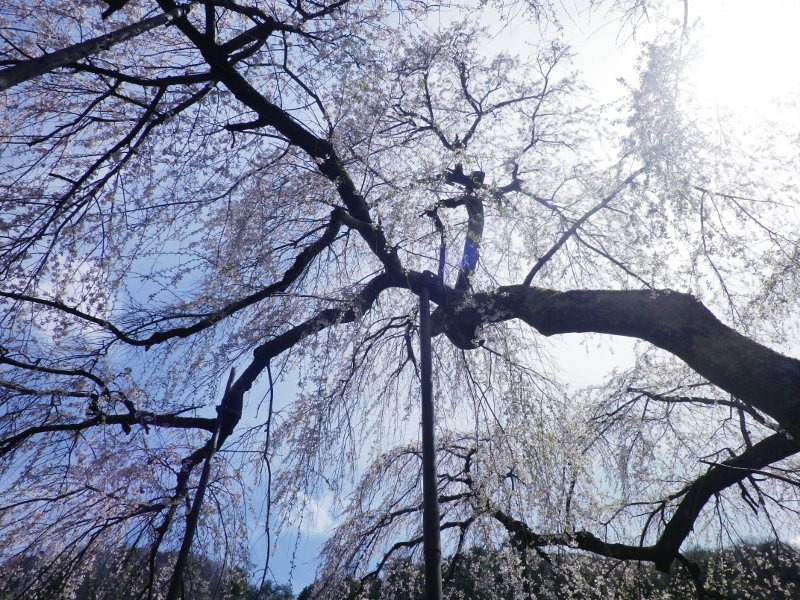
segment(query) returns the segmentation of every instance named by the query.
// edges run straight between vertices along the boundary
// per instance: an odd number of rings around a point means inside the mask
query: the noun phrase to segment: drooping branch
[[[712,466],[705,474],[699,477],[686,489],[683,498],[667,524],[654,547],[656,554],[655,567],[665,572],[678,552],[681,545],[691,531],[696,520],[702,509],[712,496],[733,485],[742,482],[756,472],[771,464],[789,457],[800,452],[800,440],[786,438],[784,434],[776,433],[756,443],[737,456]]]
[[[86,215],[87,207],[108,182],[118,175],[134,157],[155,129],[203,99],[214,87],[210,82],[169,109],[160,112],[159,105],[166,92],[165,86],[158,88],[142,114],[138,118],[133,128],[111,147],[107,149],[90,164],[76,180],[54,173],[49,175],[69,182],[70,187],[54,201],[45,205],[45,210],[26,229],[25,233],[15,237],[2,251],[5,258],[0,273],[7,275],[11,266],[26,255],[28,251],[48,235],[50,237],[46,250],[40,253],[33,272],[39,272],[56,246],[56,241],[68,228],[68,223],[80,221]],[[99,175],[98,180],[90,180],[95,175]]]
[[[540,105],[551,92],[548,92],[548,74],[545,75],[542,81],[542,91],[535,93],[521,95],[487,105],[489,98],[498,88],[489,89],[481,98],[476,98],[469,89],[470,79],[470,70],[464,61],[458,61],[456,65],[462,95],[472,110],[473,116],[472,122],[467,130],[460,139],[456,137],[458,149],[466,148],[478,129],[483,119],[506,107],[538,99]],[[554,68],[560,58],[554,56],[550,69]]]
[[[523,285],[501,287],[494,292],[473,294],[467,302],[455,302],[448,306],[441,330],[452,339],[476,339],[480,325],[518,318],[546,336],[568,333],[600,333],[632,337],[647,341],[675,355],[710,382],[771,417],[795,437],[800,437],[800,361],[780,354],[738,333],[718,320],[709,309],[691,295],[670,291],[636,291],[585,290],[560,292]]]
[[[69,64],[70,68],[80,72],[85,72],[111,78],[120,82],[129,83],[145,87],[162,87],[182,85],[193,85],[212,81],[211,74],[207,72],[177,75],[168,75],[150,78],[142,77],[123,72],[118,70],[102,67],[86,62]]]
[[[277,31],[294,33],[310,37],[297,27],[277,21],[256,8],[259,23],[220,45],[222,52],[227,55],[231,55],[231,63],[235,64],[249,57],[261,48],[269,37]],[[150,78],[134,75],[116,70],[102,67],[86,62],[72,62],[67,66],[77,71],[92,73],[135,85],[160,87],[178,85],[189,85],[213,81],[211,72],[162,76]],[[163,19],[165,13],[155,19]]]
[[[507,532],[512,546],[521,551],[532,550],[538,553],[549,547],[563,547],[581,550],[616,560],[649,562],[662,571],[668,571],[675,560],[682,560],[680,549],[710,498],[750,478],[756,473],[769,477],[771,473],[762,469],[800,451],[800,444],[781,434],[774,434],[745,449],[738,455],[711,466],[691,483],[659,504],[659,512],[669,501],[677,502],[653,545],[617,543],[606,540],[589,531],[567,531],[563,533],[537,533],[523,520],[517,518],[505,507],[506,499],[495,502],[492,494],[486,491],[497,488],[497,479],[488,487],[485,479],[472,477],[472,463],[475,458],[476,446],[461,448],[458,444],[446,443],[440,447],[440,456],[457,459],[455,464],[442,460],[439,465],[439,500],[443,505],[450,504],[453,512],[460,515],[457,520],[442,521],[442,530],[458,526],[468,527],[479,519],[487,517],[498,522]],[[409,503],[398,502],[398,496],[407,497],[408,491],[401,486],[394,495],[384,501],[385,512],[370,510],[359,512],[359,518],[368,518],[357,538],[346,540],[346,558],[339,565],[351,570],[375,545],[375,541],[392,529],[405,531],[404,527],[397,527],[398,521],[417,515],[421,510],[418,495],[412,495]],[[399,552],[417,547],[423,542],[412,527],[411,535],[393,543],[378,562],[378,567],[365,575],[362,581],[378,576],[390,558]],[[419,447],[409,447],[396,456],[414,455],[419,459]],[[382,470],[393,474],[385,460],[381,459]],[[642,539],[647,533],[648,521],[643,528]],[[410,486],[415,487],[415,479],[412,474]]]
[[[539,534],[533,531],[526,523],[515,518],[502,510],[491,508],[488,514],[500,523],[509,532],[511,544],[518,549],[535,549],[550,546],[560,546],[579,549],[603,556],[620,560],[655,561],[656,553],[653,547],[634,546],[623,544],[606,542],[589,532],[583,531],[560,534]]]
[[[117,44],[138,36],[158,26],[167,24],[183,17],[189,12],[191,4],[177,5],[164,13],[122,28],[118,30],[71,46],[43,56],[38,58],[21,61],[16,65],[0,71],[0,92],[19,84],[108,49]]]
[[[758,412],[751,407],[735,400],[729,400],[717,398],[709,398],[697,396],[679,396],[668,394],[660,394],[647,390],[635,388],[628,388],[627,391],[654,400],[661,402],[679,404],[692,404],[712,406],[726,406],[735,410],[745,412],[757,422],[763,426],[771,429],[775,429],[775,424],[771,422]]]
[[[207,450],[201,475],[191,508],[187,517],[183,540],[179,550],[167,593],[166,600],[176,600],[183,583],[183,574],[192,545],[210,475],[211,463],[216,449],[220,426],[220,417],[227,408],[224,402],[236,371],[232,368],[230,372],[222,403],[217,408],[218,416],[214,421],[212,436],[207,445]]]
[[[380,294],[391,286],[391,278],[384,274],[375,277],[364,286],[359,294],[343,307],[322,310],[313,317],[255,348],[253,352],[254,358],[232,385],[224,401],[227,410],[222,416],[218,447],[221,447],[233,431],[241,417],[245,393],[250,390],[258,376],[265,370],[272,359],[309,337],[333,325],[353,322],[369,310]]]
[[[710,498],[731,486],[741,482],[766,466],[800,452],[800,442],[787,439],[783,434],[773,434],[749,448],[737,456],[713,466],[676,496],[684,496],[653,546],[639,546],[606,542],[589,532],[584,531],[560,534],[538,534],[532,531],[527,524],[514,518],[504,511],[491,507],[487,513],[504,526],[511,536],[511,543],[518,548],[540,548],[548,546],[561,546],[576,548],[614,559],[652,562],[657,569],[666,572],[678,557],[680,547],[692,530],[696,520]]]
[[[79,422],[46,424],[28,428],[14,435],[0,439],[0,458],[18,447],[26,440],[35,436],[48,433],[67,432],[79,432],[95,427],[107,425],[120,425],[128,430],[133,426],[140,425],[144,427],[148,426],[185,429],[201,429],[209,431],[213,430],[215,419],[196,417],[182,417],[173,413],[161,414],[148,411],[138,411],[131,414],[102,414]]]
[[[110,396],[111,393],[106,382],[95,374],[82,368],[70,369],[63,369],[56,367],[49,367],[44,365],[31,363],[15,359],[7,355],[4,348],[0,347],[0,365],[4,364],[16,368],[45,374],[69,377],[78,377],[86,379],[94,383],[103,395]]]
[[[277,21],[271,17],[262,13],[257,16],[260,22],[220,45],[221,51],[226,54],[230,54],[251,45],[254,46],[260,46],[276,31],[306,35],[297,27]]]
[[[53,388],[37,389],[19,384],[6,380],[0,380],[0,389],[9,391],[21,396],[50,397],[57,396],[62,397],[91,398],[97,395],[94,392],[82,390],[73,390],[65,388]]]
[[[646,167],[641,167],[626,177],[619,186],[574,222],[559,238],[544,255],[540,257],[524,279],[523,284],[529,286],[533,279],[542,268],[552,257],[579,229],[584,223],[596,213],[607,206],[627,187],[642,173],[646,170]]]
[[[174,338],[186,338],[213,326],[225,318],[234,314],[265,299],[288,289],[301,275],[314,258],[333,242],[341,226],[341,210],[336,208],[331,215],[330,221],[319,239],[302,250],[280,280],[235,302],[228,304],[190,325],[157,332],[145,338],[137,338],[119,328],[109,321],[89,314],[75,307],[69,306],[60,301],[41,298],[19,293],[0,291],[0,297],[36,304],[53,308],[101,327],[126,344],[148,348]]]
[[[316,162],[319,172],[334,185],[340,198],[354,219],[374,226],[373,236],[378,241],[369,247],[388,271],[398,273],[402,272],[402,265],[396,251],[389,244],[382,230],[373,223],[367,203],[354,183],[332,143],[328,140],[314,134],[281,108],[267,99],[230,64],[225,53],[220,46],[210,41],[205,35],[185,19],[175,24],[197,48],[217,79],[226,86],[241,103],[257,114],[257,124],[262,127],[270,127],[276,130],[293,145],[301,149]],[[165,12],[178,6],[171,0],[159,0],[160,5]]]
[[[410,539],[399,541],[392,545],[387,551],[377,565],[374,570],[368,573],[361,579],[362,583],[378,577],[388,562],[398,551],[408,548],[414,548],[422,545],[423,541],[422,535]],[[462,521],[449,521],[441,522],[439,530],[444,531],[449,529],[458,528],[463,531],[469,528],[475,520],[475,517],[470,517]]]

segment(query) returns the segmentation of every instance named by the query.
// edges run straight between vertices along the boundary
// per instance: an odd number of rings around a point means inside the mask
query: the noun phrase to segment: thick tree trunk
[[[590,332],[635,337],[649,342],[677,356],[710,382],[773,418],[793,437],[800,438],[800,361],[783,355],[743,336],[721,322],[693,296],[668,290],[618,291],[591,290],[560,292],[521,285],[503,287],[494,292],[477,294],[465,301],[448,305],[441,329],[456,344],[464,347],[464,340],[474,341],[480,324],[518,318],[545,335],[579,332]]]

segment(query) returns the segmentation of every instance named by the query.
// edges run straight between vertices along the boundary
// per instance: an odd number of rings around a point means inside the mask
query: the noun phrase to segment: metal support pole
[[[423,461],[423,542],[425,569],[425,600],[442,600],[441,556],[438,497],[434,432],[434,415],[432,379],[431,334],[429,292],[428,288],[423,288],[420,295],[420,347],[421,369],[421,402]]]

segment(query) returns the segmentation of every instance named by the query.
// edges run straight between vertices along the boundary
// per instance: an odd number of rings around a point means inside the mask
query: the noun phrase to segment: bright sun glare
[[[699,26],[691,35],[701,48],[695,67],[694,84],[700,101],[731,109],[759,109],[768,112],[767,104],[800,99],[800,70],[796,67],[800,55],[800,35],[796,32],[800,18],[800,0],[766,0],[760,3],[725,0],[707,0],[690,4],[690,22],[700,19]]]

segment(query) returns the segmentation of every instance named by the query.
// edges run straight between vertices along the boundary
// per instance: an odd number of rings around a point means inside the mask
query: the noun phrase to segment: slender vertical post
[[[423,544],[425,568],[425,600],[442,600],[441,559],[438,496],[434,432],[434,414],[432,380],[431,334],[429,291],[426,286],[420,293],[420,347],[421,369],[421,401],[423,459]]]

